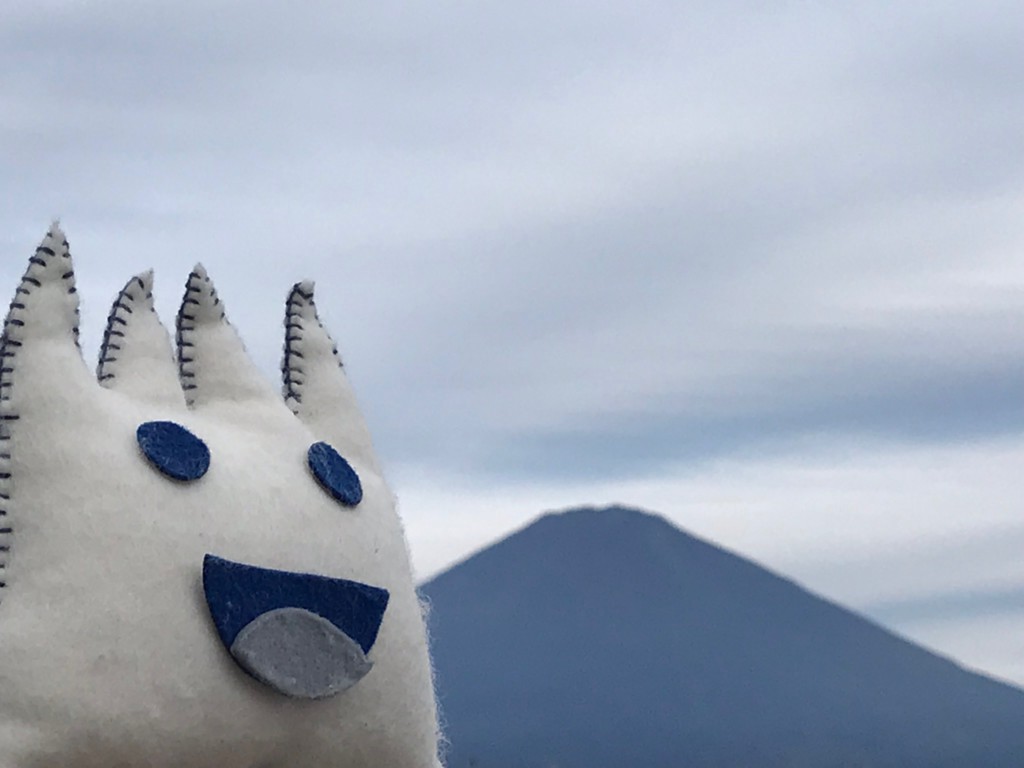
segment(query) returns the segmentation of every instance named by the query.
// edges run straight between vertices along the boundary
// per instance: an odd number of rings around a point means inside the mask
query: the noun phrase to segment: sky
[[[86,349],[97,349],[110,301],[130,276],[153,266],[159,313],[172,323],[187,274],[197,260],[206,265],[251,353],[268,376],[278,375],[284,295],[299,278],[316,279],[319,311],[337,340],[401,506],[417,572],[425,578],[550,509],[621,502],[660,512],[691,532],[758,561],[970,667],[1024,686],[1024,300],[1024,104],[1019,95],[1024,18],[1015,2],[870,2],[847,4],[646,1],[417,3],[14,0],[0,13],[0,275],[11,291],[52,218],[60,217],[76,259]]]

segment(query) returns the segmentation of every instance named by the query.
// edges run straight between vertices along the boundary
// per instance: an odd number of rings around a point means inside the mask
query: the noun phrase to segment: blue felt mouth
[[[254,667],[255,662],[243,663],[237,652],[246,642],[235,643],[246,628],[250,628],[243,640],[257,627],[263,627],[261,634],[277,630],[268,618],[290,616],[287,628],[282,625],[279,629],[286,634],[295,632],[295,617],[306,616],[301,622],[303,641],[295,646],[294,638],[276,643],[278,648],[324,648],[323,642],[306,643],[311,631],[323,637],[338,629],[337,635],[329,644],[334,649],[347,638],[351,648],[344,653],[348,666],[359,670],[351,685],[369,670],[358,657],[367,654],[375,643],[389,599],[388,590],[358,582],[303,573],[273,570],[231,561],[207,554],[203,563],[203,587],[212,619],[223,644],[250,675],[288,695],[297,695],[289,684],[278,684]],[[309,671],[334,663],[325,657],[314,658],[310,655],[307,666]],[[313,698],[336,692],[337,684],[325,682],[323,687]],[[290,659],[289,664],[302,666],[303,659]],[[310,616],[320,619],[318,630]],[[325,670],[325,681],[330,675],[330,670]],[[351,679],[355,674],[350,672],[345,675]]]

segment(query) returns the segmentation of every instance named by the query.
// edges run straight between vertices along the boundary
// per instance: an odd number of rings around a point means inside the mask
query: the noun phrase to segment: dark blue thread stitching
[[[116,379],[117,374],[116,370],[108,370],[108,364],[116,362],[118,358],[108,354],[112,349],[120,351],[122,346],[111,341],[112,337],[125,338],[124,331],[114,330],[115,323],[124,326],[128,325],[127,321],[118,314],[122,309],[130,314],[134,312],[131,306],[136,300],[134,295],[130,290],[135,282],[139,282],[140,288],[145,286],[137,275],[131,279],[117,295],[109,313],[100,348],[96,373],[98,382],[108,382]]]
[[[297,406],[302,403],[302,387],[305,381],[303,369],[292,362],[292,358],[304,359],[303,353],[296,349],[296,345],[302,342],[305,323],[300,311],[307,306],[312,308],[318,327],[324,328],[316,310],[313,292],[303,291],[299,282],[293,286],[286,301],[285,334],[285,345],[281,368],[283,376],[283,388],[285,400],[289,405],[294,414],[299,412]],[[337,346],[328,334],[332,347],[332,353],[340,368],[344,368]],[[302,378],[296,378],[294,374],[300,374]]]
[[[302,403],[302,394],[301,390],[303,381],[295,379],[294,373],[298,372],[296,367],[292,362],[293,355],[297,355],[301,358],[301,354],[295,349],[295,345],[302,340],[303,321],[301,315],[301,309],[312,301],[312,294],[307,295],[297,282],[293,287],[286,301],[285,332],[285,344],[281,367],[283,377],[284,399],[293,412],[297,413],[297,406]]]
[[[193,358],[186,358],[183,352],[184,348],[194,346],[193,342],[186,341],[185,335],[195,330],[194,318],[186,313],[185,308],[190,298],[190,294],[200,292],[201,288],[193,283],[200,278],[196,272],[192,270],[186,282],[185,296],[179,309],[176,320],[176,350],[179,379],[183,390],[186,394],[186,404],[191,407],[194,403],[194,398],[189,397],[187,393],[196,389],[196,385],[191,383],[186,384],[184,379],[194,377],[194,371],[188,370],[186,366],[193,362]]]
[[[8,329],[25,327],[25,321],[13,315],[18,312],[25,310],[26,306],[18,297],[31,295],[33,290],[42,286],[42,281],[28,273],[36,266],[47,268],[50,263],[48,259],[56,256],[57,252],[47,245],[40,245],[29,259],[29,264],[11,302],[0,339],[0,359],[10,360],[10,364],[0,367],[0,402],[10,402],[17,350],[23,346],[22,342],[9,338]],[[0,472],[0,497],[5,503],[4,508],[0,509],[0,517],[9,518],[6,504],[11,498],[9,484],[11,478],[10,465],[11,455],[8,449],[0,455],[4,470]],[[0,418],[0,441],[7,443],[11,438],[9,423],[20,420],[18,413],[1,413]],[[73,270],[69,268],[61,274],[61,280],[68,284],[67,294],[76,294]],[[10,552],[11,541],[8,537],[0,546],[0,552],[6,556],[0,562],[0,569],[7,570],[6,555]],[[62,239],[60,256],[70,261],[68,240]],[[72,329],[73,339],[76,345],[80,349],[79,330],[77,321]],[[12,536],[13,526],[8,524],[0,529],[0,535]],[[74,310],[76,319],[81,316],[77,304]],[[0,588],[6,587],[6,581],[0,581]]]
[[[193,270],[186,281],[185,295],[179,308],[176,320],[176,351],[179,379],[188,406],[194,405],[195,399],[187,394],[198,389],[198,385],[188,381],[198,378],[195,370],[191,367],[195,362],[194,356],[187,356],[184,350],[195,346],[194,342],[187,340],[186,335],[196,330],[196,316],[185,309],[189,305],[200,306],[203,302],[190,294],[202,294],[203,286],[194,284],[199,280],[199,275]],[[214,306],[220,306],[220,301],[209,277],[207,275],[202,282],[206,284]],[[222,306],[219,320],[226,322],[226,315]]]

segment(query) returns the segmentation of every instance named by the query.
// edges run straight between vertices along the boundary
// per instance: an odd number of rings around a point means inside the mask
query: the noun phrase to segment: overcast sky
[[[282,299],[296,279],[316,278],[320,311],[337,338],[403,509],[418,570],[425,577],[552,507],[620,501],[662,512],[688,530],[766,564],[970,666],[1024,685],[1024,150],[1024,18],[1017,2],[864,2],[852,4],[697,2],[261,3],[14,0],[0,12],[0,276],[11,290],[52,217],[60,215],[76,257],[87,345],[96,348],[110,300],[130,275],[155,266],[160,314],[172,321],[189,268],[203,261],[258,364],[273,376],[280,356]]]

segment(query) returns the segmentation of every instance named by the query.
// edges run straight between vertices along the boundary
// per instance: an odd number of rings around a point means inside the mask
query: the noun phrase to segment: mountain
[[[431,606],[430,621],[441,708],[449,741],[448,768],[845,768],[1019,768],[1024,765],[1024,691],[967,671],[749,561],[684,533],[661,517],[621,507],[552,513],[446,571],[421,587]]]

